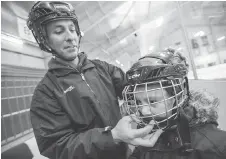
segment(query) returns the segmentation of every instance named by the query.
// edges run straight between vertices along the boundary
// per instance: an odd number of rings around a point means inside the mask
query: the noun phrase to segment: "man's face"
[[[78,50],[78,47],[79,37],[76,31],[76,27],[72,21],[73,20],[56,20],[58,21],[54,21],[47,23],[46,28],[47,36],[47,40],[49,45],[56,53],[60,58],[68,60],[72,60],[76,58]]]
[[[172,115],[172,111],[166,113],[166,110],[173,108],[173,106],[175,99],[173,98],[169,98],[171,97],[167,92],[166,90],[162,89],[156,89],[161,87],[160,86],[159,84],[154,84],[147,86],[148,90],[154,89],[156,90],[145,92],[145,87],[144,85],[137,87],[136,92],[138,91],[142,91],[138,93],[135,93],[135,95],[136,101],[138,106],[139,104],[139,110],[143,117],[144,116],[156,115],[154,118],[157,120],[161,120],[166,118]],[[165,100],[164,102],[164,98],[165,96]],[[148,103],[150,102],[151,104]],[[140,106],[143,105],[145,106]],[[156,114],[161,114],[159,115]],[[156,103],[157,102],[159,103]]]

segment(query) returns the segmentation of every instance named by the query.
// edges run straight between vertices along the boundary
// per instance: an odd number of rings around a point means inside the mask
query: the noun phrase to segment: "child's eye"
[[[142,102],[140,100],[136,100],[136,105],[142,105]]]
[[[156,105],[157,104],[152,104],[156,102],[155,100],[149,100],[149,101],[151,105],[151,107],[155,107]]]

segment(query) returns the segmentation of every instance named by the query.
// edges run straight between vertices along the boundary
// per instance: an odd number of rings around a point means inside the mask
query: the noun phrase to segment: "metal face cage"
[[[165,129],[171,125],[171,121],[176,119],[178,116],[179,108],[182,107],[185,101],[188,97],[186,86],[186,82],[185,78],[175,78],[173,79],[163,79],[154,81],[131,85],[126,86],[123,91],[123,98],[124,102],[121,111],[122,114],[135,115],[137,119],[133,121],[135,121],[139,127],[144,127],[142,126],[148,125],[151,120],[154,120],[155,124],[153,132],[157,129]],[[157,93],[159,98],[154,100],[150,98],[150,94],[154,94]],[[144,103],[139,102],[138,96],[144,97]],[[160,110],[160,106],[163,108],[161,112],[155,111],[156,110]],[[174,102],[170,104],[170,101]],[[144,115],[144,110],[146,112]]]

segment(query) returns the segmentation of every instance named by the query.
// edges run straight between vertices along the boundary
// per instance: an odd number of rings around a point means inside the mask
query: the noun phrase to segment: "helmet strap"
[[[186,75],[185,80],[185,82],[186,86],[185,86],[187,91],[188,101],[190,98],[190,93],[189,86],[188,77]]]
[[[177,127],[176,129],[179,140],[180,147],[179,151],[182,156],[185,156],[190,154],[193,150],[191,146],[191,142],[190,131],[189,122],[184,113],[182,109],[180,109],[180,111],[177,121],[176,120]]]

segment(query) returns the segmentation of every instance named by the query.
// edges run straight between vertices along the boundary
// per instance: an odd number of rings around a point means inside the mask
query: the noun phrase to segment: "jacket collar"
[[[194,91],[193,89],[190,93],[191,95],[191,96],[187,106],[184,109],[184,111],[189,121],[191,126],[200,125],[208,123],[216,123],[217,125],[218,115],[217,109],[219,105],[219,98],[217,98],[212,94],[206,91],[207,90],[199,90]]]
[[[83,52],[78,54],[79,61],[77,66],[74,65],[69,63],[68,62],[61,59],[57,57],[53,57],[49,62],[48,64],[49,70],[47,70],[53,72],[56,76],[61,77],[59,76],[64,76],[73,72],[81,73],[87,69],[94,67],[96,66],[91,62],[91,61],[87,59],[87,55]]]

